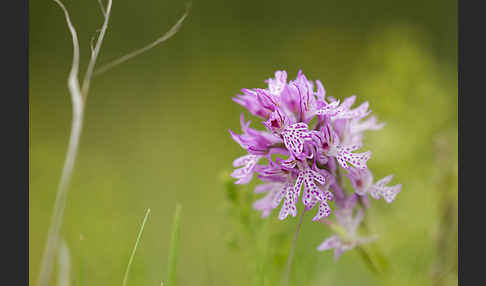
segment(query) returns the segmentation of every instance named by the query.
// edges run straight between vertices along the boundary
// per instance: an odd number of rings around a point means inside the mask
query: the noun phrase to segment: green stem
[[[128,277],[134,257],[135,254],[138,247],[139,242],[143,232],[145,225],[146,222],[150,213],[150,209],[147,209],[146,213],[144,218],[139,232],[136,240],[135,245],[132,251],[126,270],[123,281],[122,285],[125,286],[127,282]]]
[[[300,217],[293,239],[289,255],[287,262],[287,266],[283,283],[284,286],[288,286],[291,269],[294,254],[295,250],[296,242],[298,235],[299,232],[303,222],[303,220],[306,210],[304,209]]]
[[[363,247],[359,246],[356,247],[356,248],[366,264],[375,274],[379,274],[380,272],[373,261],[373,260],[370,255]]]

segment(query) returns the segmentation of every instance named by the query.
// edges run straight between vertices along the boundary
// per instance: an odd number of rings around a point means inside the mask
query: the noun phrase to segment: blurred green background
[[[297,219],[278,220],[275,212],[264,222],[250,207],[254,183],[235,190],[239,199],[231,201],[228,195],[228,176],[232,160],[245,152],[229,137],[228,128],[239,132],[239,114],[244,110],[230,99],[242,88],[265,87],[264,81],[278,69],[286,69],[292,80],[301,68],[309,79],[321,79],[329,96],[341,98],[357,93],[359,103],[368,100],[374,113],[388,125],[381,131],[368,133],[364,143],[374,154],[369,164],[377,179],[391,173],[395,174],[394,182],[403,184],[403,189],[393,204],[373,200],[367,220],[370,229],[381,237],[375,244],[388,260],[388,275],[376,275],[368,269],[356,251],[347,252],[335,263],[330,252],[317,252],[315,247],[331,233],[325,227],[306,218],[298,240],[291,284],[299,285],[457,285],[457,2],[448,0],[368,1],[236,1],[209,0],[192,2],[192,9],[180,32],[166,43],[94,79],[87,105],[84,133],[68,199],[62,234],[68,243],[72,257],[73,285],[121,285],[123,274],[146,208],[152,211],[134,262],[128,285],[158,285],[168,277],[166,273],[171,224],[176,203],[182,204],[180,253],[177,278],[180,285],[252,285],[262,270],[264,285],[279,285]],[[30,159],[29,254],[30,284],[35,284],[68,140],[71,117],[70,99],[66,84],[72,57],[71,39],[61,11],[52,0],[30,1]],[[103,64],[144,45],[166,32],[184,12],[185,1],[118,1],[113,2],[112,17],[98,63]],[[88,60],[90,39],[103,20],[96,0],[84,1],[64,0],[80,37],[83,72]]]

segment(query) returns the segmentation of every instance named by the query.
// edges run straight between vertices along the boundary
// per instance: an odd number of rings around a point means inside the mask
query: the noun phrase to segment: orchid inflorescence
[[[331,213],[330,200],[335,202],[336,225],[342,230],[341,234],[332,236],[319,245],[318,250],[335,249],[335,259],[343,252],[372,239],[358,237],[356,231],[363,217],[363,207],[369,207],[368,194],[375,199],[382,198],[390,204],[401,190],[401,185],[387,186],[392,178],[392,174],[374,183],[366,162],[371,158],[371,151],[357,152],[362,146],[363,131],[381,129],[385,124],[378,123],[376,117],[370,115],[369,105],[367,101],[357,107],[351,108],[356,99],[354,95],[345,99],[341,102],[331,97],[327,97],[323,84],[318,80],[313,83],[300,71],[294,81],[287,82],[287,73],[283,71],[275,71],[275,78],[266,79],[267,88],[242,89],[242,93],[232,99],[243,106],[252,114],[263,119],[264,131],[250,128],[250,121],[246,122],[242,113],[240,118],[243,134],[236,134],[230,130],[232,138],[244,148],[248,154],[236,159],[232,164],[236,168],[231,175],[237,179],[236,184],[248,184],[252,179],[255,172],[264,183],[255,188],[255,193],[265,193],[265,196],[254,203],[253,207],[262,212],[262,217],[266,217],[283,202],[278,215],[280,220],[297,215],[297,204],[300,197],[305,207],[305,211],[309,211],[317,205],[317,211],[312,220],[323,222]],[[349,179],[355,192],[347,193],[343,185],[344,176]]]

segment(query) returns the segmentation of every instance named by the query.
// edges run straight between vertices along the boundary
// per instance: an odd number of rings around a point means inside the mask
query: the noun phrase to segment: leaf
[[[128,277],[134,257],[135,254],[138,247],[139,242],[141,238],[145,225],[146,222],[150,213],[150,208],[147,210],[140,229],[138,235],[128,263],[124,277],[122,285],[125,286],[127,282]]]

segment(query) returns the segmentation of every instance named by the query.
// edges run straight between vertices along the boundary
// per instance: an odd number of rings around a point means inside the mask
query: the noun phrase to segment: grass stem
[[[127,281],[128,277],[131,267],[135,254],[137,249],[147,220],[150,213],[150,208],[147,210],[137,237],[134,247],[130,256],[129,260],[125,273],[123,281],[122,286],[126,286]]]
[[[285,274],[283,282],[283,286],[287,286],[289,282],[290,275],[292,263],[296,245],[296,241],[301,227],[303,222],[303,219],[306,211],[304,208],[301,215],[295,231],[292,243],[287,262],[287,265]]]

